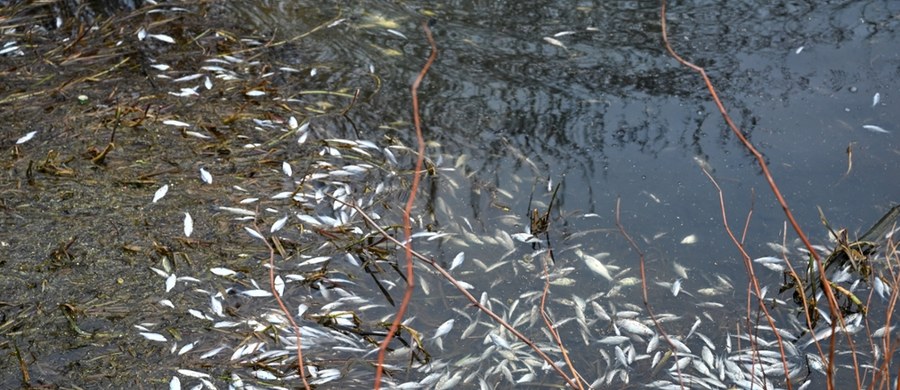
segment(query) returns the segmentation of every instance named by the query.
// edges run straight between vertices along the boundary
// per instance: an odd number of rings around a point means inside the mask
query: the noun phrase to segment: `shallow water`
[[[429,158],[439,169],[421,185],[417,225],[454,234],[448,239],[417,242],[417,248],[447,265],[462,250],[467,260],[452,273],[495,299],[494,310],[514,318],[538,305],[532,294],[543,287],[539,261],[529,262],[532,246],[514,241],[512,252],[502,235],[524,232],[531,207],[546,211],[553,185],[561,185],[551,217],[550,237],[560,284],[552,287],[550,308],[557,322],[577,315],[575,297],[618,307],[641,304],[640,286],[620,286],[619,281],[638,276],[638,258],[615,228],[615,203],[621,198],[622,223],[646,253],[650,301],[657,313],[706,313],[701,330],[719,344],[743,317],[730,307],[746,305],[746,276],[739,255],[723,230],[716,191],[698,167],[703,162],[723,187],[731,227],[739,231],[751,206],[753,214],[746,241],[752,257],[779,255],[765,243],[781,241],[784,217],[754,162],[726,127],[698,76],[675,62],[662,47],[657,2],[577,2],[483,2],[330,4],[287,1],[212,4],[202,11],[242,36],[282,42],[332,22],[340,22],[284,45],[259,51],[261,64],[225,66],[242,78],[243,86],[215,79],[215,86],[226,85],[220,102],[209,106],[174,103],[163,113],[178,119],[194,118],[237,138],[214,145],[171,133],[135,133],[135,141],[119,141],[122,153],[147,153],[147,159],[92,172],[101,183],[105,174],[163,172],[174,163],[179,173],[124,192],[135,199],[120,203],[90,197],[93,191],[115,194],[119,186],[79,186],[72,189],[91,217],[123,208],[137,212],[142,222],[125,223],[125,232],[137,232],[148,252],[162,233],[175,253],[123,257],[131,264],[161,268],[166,258],[176,260],[175,274],[203,279],[196,287],[185,281],[165,297],[175,300],[178,312],[155,307],[165,279],[143,268],[135,275],[122,271],[129,294],[117,296],[116,303],[144,302],[142,313],[118,324],[117,333],[136,335],[131,323],[154,324],[153,333],[179,330],[198,345],[195,355],[150,355],[168,368],[150,372],[157,382],[167,381],[176,368],[209,368],[196,354],[227,344],[226,356],[264,331],[241,331],[222,339],[200,330],[209,322],[182,314],[186,308],[205,308],[214,292],[229,292],[221,300],[240,314],[234,318],[259,318],[275,305],[238,294],[264,282],[265,249],[216,206],[234,206],[242,198],[257,196],[277,213],[265,214],[262,231],[278,217],[298,212],[339,217],[339,208],[310,201],[287,202],[265,201],[271,194],[296,188],[277,171],[282,160],[303,174],[312,169],[305,155],[321,149],[335,165],[367,161],[365,156],[347,150],[339,157],[327,155],[324,138],[370,139],[382,145],[414,145],[408,87],[429,52],[419,24],[431,17],[440,55],[419,92]],[[761,7],[750,1],[671,5],[668,30],[676,51],[706,68],[735,121],[766,156],[777,181],[801,223],[817,244],[825,242],[816,207],[820,205],[832,224],[860,234],[897,201],[896,168],[898,164],[896,95],[898,75],[897,5],[890,2],[850,2],[808,5],[785,3]],[[510,357],[498,353],[472,367],[458,361],[492,346],[487,319],[472,336],[457,341],[474,312],[447,283],[423,270],[418,271],[421,289],[409,313],[433,357],[456,365],[424,368],[399,374],[394,383],[420,380],[431,372],[481,377],[501,387],[511,386],[499,368]],[[353,248],[321,245],[302,229],[284,229],[281,236],[298,254],[336,256],[329,271],[353,281],[339,286],[380,306],[361,313],[368,325],[393,313],[373,281],[343,261],[342,254]],[[611,326],[589,313],[590,326],[583,330],[573,320],[559,330],[589,383],[615,367],[597,356],[596,339],[612,334]],[[373,208],[394,224],[405,196],[410,155],[394,148],[402,164],[354,178],[354,193],[364,198],[379,181],[394,189]],[[371,370],[358,355],[329,351],[332,345],[366,346],[360,339],[340,344],[325,335],[304,340],[307,358],[328,367],[342,361],[342,386],[370,386]],[[269,141],[288,115],[305,115],[313,125],[308,145],[276,144],[264,152],[239,151],[243,143]],[[223,47],[165,49],[152,46],[150,58],[174,65],[173,78],[199,71],[195,60],[234,49]],[[312,313],[336,298],[321,286],[297,284],[287,289],[288,307],[309,303]],[[176,238],[185,209],[193,214],[199,238],[215,249],[209,252]],[[617,278],[610,282],[587,268],[577,251],[602,258]],[[173,181],[172,205],[146,205],[157,185]],[[232,359],[216,364],[221,381],[231,367],[245,379],[252,365]],[[272,95],[296,101],[240,99],[241,89],[264,88]],[[679,278],[675,264],[689,268],[681,296],[653,282],[671,283]],[[731,280],[735,287],[708,299],[699,290],[718,285],[718,276]],[[451,317],[457,323],[439,349],[431,334]],[[214,171],[216,189],[200,186],[195,172],[202,165]],[[693,314],[666,326],[672,334],[684,335],[695,319]],[[209,267],[237,268],[241,278],[210,278]],[[629,373],[634,384],[651,382],[646,363]],[[46,251],[67,238],[65,229],[51,234],[57,241],[28,246]],[[230,100],[252,108],[232,126],[225,118],[239,111]],[[361,95],[345,116],[335,115],[358,87]],[[783,277],[762,269],[760,279],[774,289]],[[289,360],[263,363],[264,368],[290,373]],[[530,322],[526,335],[545,342],[540,323]],[[726,309],[696,310],[706,300],[724,304]],[[276,119],[273,128],[253,125],[250,119]],[[402,286],[392,273],[382,278],[399,284],[390,292],[397,300]],[[531,372],[528,364],[512,369],[516,380]],[[58,367],[81,359],[60,353]],[[538,381],[557,382],[553,375],[537,370]],[[323,182],[314,184],[329,193],[341,185]],[[863,125],[880,125],[888,134],[864,130]],[[393,364],[406,365],[410,357],[397,354]],[[104,131],[87,143],[103,146]],[[10,172],[23,172],[27,164],[16,162]],[[27,130],[23,126],[7,138],[14,140]],[[37,283],[23,275],[17,286]],[[852,171],[848,169],[848,144],[852,149]],[[309,273],[283,265],[284,272]],[[117,248],[138,239],[119,239]],[[305,325],[319,330],[308,314]],[[340,90],[344,95],[309,92]],[[696,244],[680,243],[693,234]]]
[[[672,283],[678,276],[671,270],[673,261],[694,271],[683,287],[691,292],[712,285],[714,272],[733,279],[739,292],[747,279],[738,254],[723,230],[717,194],[697,163],[703,161],[724,190],[730,225],[739,232],[749,211],[753,212],[746,238],[752,257],[776,255],[765,243],[781,242],[785,218],[754,161],[727,128],[698,75],[679,65],[661,46],[658,2],[545,2],[523,4],[519,2],[450,2],[443,4],[374,2],[331,8],[319,6],[314,14],[299,3],[231,4],[228,12],[256,20],[258,28],[290,36],[338,14],[349,19],[333,33],[324,35],[296,54],[298,64],[326,61],[371,64],[385,80],[384,91],[355,114],[363,118],[380,115],[408,121],[408,85],[428,54],[420,23],[428,16],[437,21],[433,28],[440,53],[420,92],[426,137],[441,144],[430,156],[458,169],[427,189],[436,204],[435,225],[451,229],[464,218],[474,224],[474,235],[492,236],[498,228],[513,233],[524,228],[531,198],[545,210],[553,184],[561,184],[551,237],[556,241],[558,266],[574,266],[575,285],[554,292],[585,297],[610,286],[585,269],[568,248],[580,247],[589,253],[612,252],[615,265],[636,269],[636,256],[613,230],[615,199],[622,198],[622,222],[648,253],[649,279]],[[872,1],[804,4],[785,2],[762,7],[753,2],[681,3],[670,5],[668,21],[673,46],[680,55],[705,67],[732,117],[766,157],[777,182],[802,226],[820,244],[825,236],[816,207],[821,207],[830,221],[860,234],[899,199],[894,170],[898,163],[896,96],[898,60],[897,3]],[[497,252],[472,243],[437,249],[447,261],[459,250],[489,264]],[[679,312],[694,307],[663,289],[652,294],[657,310]],[[510,291],[498,286],[489,291],[500,296],[512,296],[540,286],[534,279],[532,286]],[[464,279],[475,286],[498,283],[490,277],[483,281],[475,271]],[[736,292],[733,299],[717,297],[719,303],[743,305],[744,295]],[[412,142],[410,125],[389,134]],[[639,303],[639,288],[630,288],[622,300]],[[884,134],[862,128],[873,123],[891,132]],[[697,235],[696,245],[679,244],[688,235]],[[763,273],[765,282],[777,282],[781,275]],[[519,218],[511,227],[500,222],[510,216]]]

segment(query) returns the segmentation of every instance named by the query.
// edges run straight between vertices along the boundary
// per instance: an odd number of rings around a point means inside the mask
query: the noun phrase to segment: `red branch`
[[[374,388],[379,390],[381,383],[381,378],[383,374],[383,365],[387,349],[394,335],[398,330],[406,312],[414,290],[414,267],[412,250],[411,229],[410,220],[420,180],[425,150],[425,142],[422,134],[417,91],[428,70],[437,57],[437,47],[427,23],[422,24],[431,48],[431,53],[426,63],[412,85],[411,90],[413,109],[413,116],[417,139],[418,153],[412,182],[410,195],[404,211],[403,225],[406,242],[405,246],[406,274],[407,283],[402,302],[397,311],[393,322],[385,338],[380,345],[377,363]]]
[[[819,273],[819,278],[827,299],[830,312],[832,316],[837,318],[842,330],[847,328],[838,306],[837,300],[827,278],[821,257],[812,245],[796,220],[774,180],[770,172],[763,156],[743,134],[728,114],[704,68],[696,65],[680,57],[670,45],[667,34],[666,19],[666,0],[661,0],[661,23],[662,37],[666,48],[670,55],[680,63],[701,75],[718,109],[731,130],[744,146],[756,159],[772,192],[781,206],[786,217],[810,254],[814,257]],[[834,337],[831,338],[831,346],[827,360],[828,368],[826,372],[828,389],[832,389],[834,385],[833,381],[834,363]],[[861,386],[859,368],[856,362],[855,352],[853,356],[857,388]],[[852,339],[848,333],[847,338],[851,349],[855,350]]]

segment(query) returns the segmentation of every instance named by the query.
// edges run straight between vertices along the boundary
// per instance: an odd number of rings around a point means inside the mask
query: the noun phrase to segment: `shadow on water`
[[[707,167],[723,187],[733,229],[753,210],[746,241],[752,256],[780,256],[784,218],[753,161],[726,127],[698,77],[676,63],[662,48],[658,2],[461,1],[332,3],[285,1],[173,3],[169,2],[9,2],[0,15],[3,138],[2,245],[0,313],[3,387],[40,386],[118,387],[145,383],[156,389],[178,377],[182,383],[236,383],[235,377],[264,386],[297,386],[295,342],[272,301],[256,292],[268,289],[267,250],[244,229],[265,232],[282,217],[290,217],[280,236],[279,276],[286,280],[285,299],[292,310],[301,305],[305,358],[322,370],[339,369],[340,379],[324,374],[310,379],[346,387],[371,386],[372,351],[393,311],[385,296],[401,296],[395,248],[382,244],[355,212],[326,199],[326,195],[363,202],[388,225],[396,225],[409,183],[412,137],[408,88],[429,50],[419,23],[432,17],[440,55],[420,90],[431,171],[422,187],[416,228],[450,235],[419,241],[417,248],[447,265],[461,251],[466,260],[453,274],[485,293],[495,310],[553,351],[537,315],[541,253],[510,237],[524,233],[533,209],[547,210],[553,185],[561,185],[550,226],[555,259],[550,309],[584,379],[607,386],[649,383],[669,374],[651,370],[647,337],[631,335],[626,351],[638,353],[637,362],[620,362],[612,345],[597,343],[619,330],[602,313],[643,313],[636,256],[614,226],[615,199],[622,198],[623,223],[647,253],[649,299],[672,335],[687,336],[696,322],[717,355],[746,328],[746,281],[740,258],[722,228],[717,195],[699,167]],[[669,34],[678,53],[707,69],[737,124],[765,154],[781,187],[810,236],[832,249],[815,207],[820,205],[831,222],[859,235],[898,201],[897,95],[900,64],[897,4],[882,1],[811,3],[721,2],[670,6]],[[537,360],[506,334],[468,308],[448,284],[423,268],[416,278],[422,291],[411,307],[410,333],[419,332],[432,361],[421,365],[398,343],[392,381],[440,388],[455,379],[473,387],[480,379],[497,386],[556,383]],[[760,279],[773,294],[783,275],[762,269]],[[788,231],[788,257],[801,266],[806,260]],[[448,336],[430,338],[450,318],[457,323]],[[797,319],[787,310],[778,317],[786,330]],[[184,234],[184,213],[192,215],[194,234]],[[156,203],[150,200],[164,184],[170,192]],[[200,168],[212,173],[212,185],[201,181]],[[383,272],[368,276],[354,262]],[[703,343],[686,337],[695,355]],[[337,307],[360,317],[361,324],[347,318]],[[814,384],[824,383],[824,375],[813,372]],[[673,283],[681,283],[681,295],[673,296]],[[374,147],[346,140],[372,141]]]

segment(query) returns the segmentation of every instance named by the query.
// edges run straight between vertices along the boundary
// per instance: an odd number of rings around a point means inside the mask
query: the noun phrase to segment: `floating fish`
[[[673,296],[677,297],[679,293],[681,290],[682,279],[678,278],[673,284],[672,282],[671,291],[673,295]]]
[[[288,220],[288,216],[283,216],[285,217],[281,218],[274,223],[273,224],[270,230],[271,234],[283,228]]]
[[[213,182],[213,178],[211,174],[204,168],[200,167],[200,173],[201,179],[204,183],[208,184],[212,184]]]
[[[560,41],[552,37],[544,37],[543,40],[548,43],[552,45],[560,47],[564,49],[567,49],[565,45]]]
[[[30,140],[36,135],[37,131],[31,131],[21,137],[16,141],[16,145],[22,144],[29,141]]]
[[[152,203],[155,203],[162,199],[167,193],[169,188],[168,184],[166,184],[159,188],[155,193],[153,198]]]
[[[463,263],[465,259],[465,255],[464,252],[459,252],[454,258],[451,263],[449,270],[453,270],[454,269]]]
[[[193,231],[193,221],[191,216],[187,211],[183,214],[185,215],[184,220],[184,233],[186,237],[190,237]]]
[[[454,325],[454,318],[446,321],[439,326],[435,332],[435,335],[431,337],[432,340],[436,339],[445,335],[449,333],[452,329]]]
[[[697,237],[694,233],[683,238],[680,243],[682,244],[689,245],[695,244],[697,241]]]
[[[890,131],[884,129],[884,128],[874,125],[863,125],[862,127],[867,130],[878,133],[881,133],[890,134]]]
[[[175,42],[174,38],[164,34],[149,34],[145,36],[161,41],[172,44],[176,43]]]
[[[152,341],[167,342],[167,339],[163,335],[156,333],[145,332],[141,332],[140,334],[147,339]]]

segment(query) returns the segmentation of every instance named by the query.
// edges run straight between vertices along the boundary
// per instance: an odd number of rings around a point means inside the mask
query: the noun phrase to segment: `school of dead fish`
[[[753,329],[724,330],[718,321],[736,290],[730,278],[712,271],[691,270],[674,260],[669,277],[664,270],[649,287],[686,300],[697,309],[689,314],[657,310],[655,319],[667,329],[667,338],[661,335],[636,297],[641,282],[633,267],[607,253],[572,244],[555,255],[567,259],[549,272],[549,283],[556,288],[572,287],[592,277],[569,297],[553,292],[547,309],[556,327],[577,335],[565,341],[589,352],[595,371],[585,372],[591,389],[636,385],[656,389],[781,389],[788,377],[800,389],[815,388],[823,382],[825,365],[810,345],[831,335],[828,331],[809,333],[795,315],[782,316],[777,332],[786,340],[786,372],[772,330],[762,324]],[[158,304],[206,321],[219,332],[234,332],[235,338],[202,338],[181,345],[158,331],[162,324],[148,323],[136,327],[139,336],[167,346],[170,354],[188,355],[207,363],[177,369],[169,381],[170,389],[180,389],[183,383],[194,383],[193,388],[292,388],[298,381],[295,351],[297,339],[283,313],[274,306],[267,282],[252,280],[236,283],[242,272],[216,266],[200,278],[177,276],[170,270],[152,269],[163,279],[166,295],[182,294],[195,298],[195,307],[180,307],[167,297]],[[292,116],[284,123],[253,119],[256,131],[293,134],[296,144],[318,143],[318,160],[307,173],[295,172],[290,161],[283,161],[280,173],[302,187],[257,194],[238,186],[230,188],[238,202],[217,206],[222,215],[232,218],[252,239],[267,240],[260,228],[272,235],[289,230],[296,234],[297,226],[342,229],[363,238],[377,236],[347,202],[368,210],[377,222],[385,211],[376,208],[377,198],[397,188],[397,171],[414,157],[413,149],[401,144],[382,145],[369,141],[315,137],[308,121],[300,123]],[[355,334],[319,326],[312,319],[329,318],[341,326],[354,327],[359,316],[374,321],[390,321],[394,310],[376,292],[358,282],[360,262],[352,253],[336,253],[325,245],[276,268],[275,291],[297,305],[293,313],[301,322],[302,344],[311,385],[339,384],[343,387],[369,387],[372,379],[370,365],[348,369],[342,362],[375,358],[377,346]],[[385,379],[386,388],[409,389],[496,388],[558,381],[548,364],[542,361],[521,341],[461,301],[442,319],[430,322],[432,330],[413,314],[403,323],[424,333],[421,341],[434,357],[429,363],[410,362],[411,347],[398,348],[389,354],[386,369],[407,374]],[[491,289],[511,275],[531,274],[538,283],[543,279],[534,263],[547,257],[546,249],[531,250],[540,239],[527,230],[528,222],[512,215],[491,231],[477,231],[466,217],[456,218],[443,200],[437,198],[438,212],[450,221],[444,231],[417,231],[410,239],[420,243],[438,242],[459,249],[447,266],[456,275],[490,274],[495,282],[485,286],[459,282],[519,330],[525,330],[541,349],[557,356],[557,365],[565,366],[537,311],[541,295],[540,289],[507,296],[492,296]],[[199,73],[179,82],[203,79],[207,89],[213,88],[209,79],[241,79],[240,73],[227,65],[242,63],[240,57],[208,60]],[[465,157],[458,157],[454,166],[444,165],[452,157],[439,154],[439,145],[433,145],[431,158],[451,195],[465,178],[456,174]],[[199,368],[218,360],[262,369],[231,373],[228,379],[212,376]],[[420,292],[433,298],[441,280],[421,264],[417,264]],[[237,319],[226,315],[222,305],[234,299],[246,300],[245,305],[259,308],[256,315]],[[784,247],[778,255],[756,258],[753,263],[777,273],[784,270]],[[300,287],[310,273],[328,264],[329,273],[311,289]],[[468,258],[465,250],[474,246],[498,254],[494,259]],[[857,334],[862,328],[860,315],[846,317],[848,334]],[[236,336],[273,329],[277,332],[275,340]],[[403,281],[386,279],[382,282],[395,294],[402,290]],[[190,238],[195,221],[184,211],[184,235]],[[890,295],[889,287],[876,278],[874,288],[878,296]],[[151,202],[161,202],[170,189],[165,184],[157,189]],[[216,183],[206,168],[200,168],[200,180],[209,186]],[[194,128],[191,124],[172,119],[163,123],[178,128]],[[223,290],[206,288],[210,280],[233,285]],[[565,49],[559,33],[543,41]],[[876,338],[893,334],[893,326],[875,329]],[[679,241],[687,246],[697,243],[698,237],[692,233]],[[171,93],[190,96],[199,92],[196,86]],[[267,93],[250,89],[245,95],[262,99]],[[763,298],[775,304],[789,305],[764,292]],[[792,251],[798,266],[803,266],[803,252]],[[187,132],[199,140],[209,138],[205,133]],[[865,129],[880,133],[882,129],[866,124]],[[253,222],[268,221],[269,226],[253,226]],[[19,140],[23,143],[35,135],[31,132]],[[503,196],[512,197],[512,191],[497,191]],[[866,288],[857,281],[853,288]]]
[[[825,365],[810,346],[832,335],[828,326],[812,334],[794,315],[783,316],[776,332],[786,339],[786,372],[769,326],[723,332],[717,320],[726,309],[726,296],[738,293],[730,279],[713,271],[690,270],[675,261],[670,274],[664,271],[648,286],[687,301],[697,309],[689,313],[671,313],[658,309],[655,317],[668,331],[663,338],[636,297],[641,281],[631,264],[606,252],[569,242],[555,255],[563,260],[550,271],[549,282],[555,288],[547,308],[556,328],[577,336],[564,341],[590,351],[591,371],[582,369],[592,389],[637,385],[657,389],[779,389],[789,377],[800,389],[815,388],[823,382]],[[161,308],[186,313],[205,322],[216,332],[179,341],[162,331],[168,324],[147,322],[136,326],[136,335],[165,347],[174,356],[190,356],[183,367],[173,369],[168,388],[286,389],[296,387],[296,337],[282,311],[275,305],[267,282],[255,280],[237,270],[216,266],[203,275],[178,275],[168,267],[150,269],[161,278]],[[400,188],[397,172],[415,155],[406,145],[320,137],[311,131],[309,122],[290,117],[286,123],[254,118],[254,133],[292,134],[291,142],[301,145],[316,143],[320,160],[307,172],[296,172],[289,160],[282,163],[280,173],[301,189],[282,188],[266,193],[254,193],[238,185],[228,188],[236,203],[218,205],[218,210],[255,241],[268,239],[261,231],[299,235],[297,226],[342,229],[362,238],[378,236],[347,203],[366,209],[377,222],[386,211],[377,209],[378,197]],[[345,327],[357,327],[357,317],[367,317],[370,322],[389,321],[394,311],[377,292],[359,282],[361,262],[351,253],[334,253],[334,247],[327,245],[276,266],[275,291],[293,305],[292,313],[300,322],[309,384],[369,387],[373,378],[370,364],[348,367],[344,362],[374,359],[378,347],[357,334],[320,326],[312,319],[328,318]],[[385,387],[401,389],[504,388],[532,383],[559,383],[552,370],[521,341],[461,301],[441,319],[420,320],[414,312],[403,323],[426,334],[420,339],[434,358],[426,364],[409,361],[411,348],[398,348],[390,353],[385,368],[406,374],[385,378]],[[419,231],[410,238],[415,242],[439,242],[459,249],[447,267],[456,275],[486,274],[495,282],[485,286],[464,283],[481,302],[517,328],[532,336],[535,343],[565,365],[538,312],[543,277],[533,262],[546,261],[547,249],[531,249],[543,240],[514,226],[528,226],[527,221],[512,215],[498,227],[476,230],[466,217],[455,218],[445,203],[438,199],[438,212],[450,221],[443,232]],[[217,87],[213,80],[228,82],[248,77],[245,59],[224,54],[201,61],[196,73],[183,75],[166,64],[153,64],[157,78],[170,80],[173,96],[188,98]],[[466,162],[460,156],[453,167],[441,164],[452,159],[433,148],[433,161],[448,193],[453,193],[465,178],[456,170]],[[505,296],[493,296],[491,290],[510,275],[534,275],[536,289]],[[802,268],[803,252],[791,251],[755,259],[753,263],[777,273],[785,269],[785,253]],[[447,283],[417,263],[421,293],[439,298],[436,284]],[[161,124],[181,129],[199,143],[211,137],[179,119],[166,119]],[[224,364],[245,366],[247,371],[232,371],[227,378],[205,372],[204,368]],[[140,28],[136,37],[176,45],[175,38]],[[224,307],[236,301],[255,309],[252,315],[230,316]],[[845,317],[847,328],[838,332],[859,334],[863,315]],[[542,38],[545,43],[568,50],[561,39],[577,32],[565,31]],[[470,258],[464,251],[473,246],[498,254],[494,259]],[[195,222],[189,211],[182,211],[184,237],[193,235]],[[150,203],[163,203],[172,188],[166,183],[156,189]],[[309,288],[301,284],[327,263],[329,272]],[[873,291],[882,299],[890,295],[890,287],[874,277]],[[0,47],[0,55],[24,55],[14,41]],[[218,185],[211,172],[200,166],[198,179],[206,185]],[[895,335],[894,326],[882,326],[871,333],[876,337]],[[382,282],[395,294],[402,289],[402,280],[386,279]],[[252,89],[243,93],[248,97],[276,99],[265,91]],[[16,139],[17,146],[30,142],[39,132],[34,130]],[[863,125],[864,129],[878,133],[890,132],[876,125]],[[773,294],[762,298],[773,303],[788,305]],[[698,236],[688,234],[680,243],[695,244]],[[866,283],[844,280],[860,292]],[[262,243],[250,240],[244,244],[260,250]],[[392,28],[386,31],[405,40],[405,34]],[[847,271],[834,269],[832,277],[839,278]],[[273,338],[244,336],[268,332]],[[880,104],[880,94],[874,94],[872,107]],[[862,353],[863,365],[874,357]],[[244,147],[255,148],[261,144],[250,142]]]

